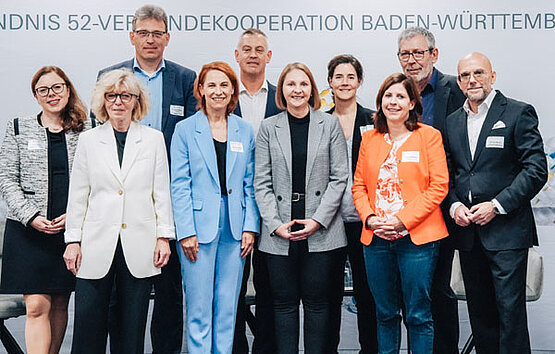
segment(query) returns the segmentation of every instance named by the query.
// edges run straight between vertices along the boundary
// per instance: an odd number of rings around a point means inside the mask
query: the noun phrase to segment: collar
[[[437,69],[434,66],[432,73],[432,75],[429,82],[426,85],[422,93],[430,92],[434,92],[436,88],[437,83],[438,73]]]
[[[496,95],[496,90],[492,90],[488,96],[486,98],[478,107],[478,113],[483,109],[484,109],[488,110],[491,106],[491,104],[494,99]],[[466,99],[463,105],[463,108],[467,114],[468,116],[471,112],[473,114],[475,113],[471,111],[469,104],[468,99]]]
[[[250,94],[243,84],[241,80],[239,80],[239,92],[240,94],[245,93],[249,95],[250,97]],[[268,91],[268,83],[266,79],[265,79],[260,89],[258,90],[256,94],[257,94],[263,90],[266,92]]]
[[[136,59],[136,57],[134,57],[133,60],[133,71],[138,71],[143,74],[147,76],[152,77],[159,73],[160,71],[165,70],[166,65],[165,64],[165,59],[162,59],[157,69],[154,73],[150,74],[146,73],[139,65]]]

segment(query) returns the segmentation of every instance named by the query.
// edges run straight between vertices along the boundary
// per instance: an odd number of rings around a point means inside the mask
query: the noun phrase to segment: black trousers
[[[117,310],[116,328],[119,341],[115,350],[119,353],[140,354],[144,353],[144,340],[149,301],[149,296],[153,281],[152,277],[146,278],[135,278],[128,270],[123,253],[120,240],[119,240],[111,267],[105,277],[93,280],[77,278],[75,294],[75,315],[72,348],[72,354],[105,354],[108,330],[108,309],[114,283],[116,284]]]
[[[290,242],[289,256],[265,254],[269,273],[271,293],[273,301],[276,345],[276,353],[281,354],[297,353],[299,340],[299,304],[302,299],[304,315],[304,349],[307,354],[324,353],[328,343],[331,294],[336,283],[332,278],[338,259],[344,259],[344,248],[323,252],[308,252],[308,240]]]
[[[252,354],[271,354],[276,352],[276,347],[274,329],[274,322],[273,305],[269,280],[269,275],[264,253],[260,251],[255,247],[252,254],[252,262],[253,282],[256,293],[255,302],[255,314],[256,332],[253,343],[252,350]],[[247,289],[247,282],[250,275],[250,255],[245,264],[245,268],[242,281],[242,286],[238,304],[233,349],[233,354],[249,354],[248,342],[246,336],[246,317],[247,307],[244,300]]]
[[[470,251],[460,251],[461,266],[466,293],[469,316],[477,354],[524,354],[531,353],[526,311],[526,277],[528,249],[521,249],[497,251],[489,251],[484,249],[477,237],[473,247]]]
[[[153,354],[179,354],[181,350],[183,338],[183,301],[181,275],[181,270],[176,248],[176,241],[171,240],[170,245],[171,254],[167,265],[161,269],[162,273],[154,279],[154,287],[155,291],[154,304],[150,329]],[[112,296],[110,300],[109,326],[110,340],[110,350],[111,354],[120,354],[118,350],[120,339],[117,327],[116,319],[119,315],[118,297]],[[118,287],[114,284],[113,294],[115,294]]]
[[[369,288],[366,273],[366,269],[364,261],[363,248],[360,238],[362,227],[362,222],[344,223],[348,243],[347,248],[347,252],[352,272],[354,297],[356,302],[357,314],[357,321],[359,340],[362,354],[378,354],[377,331],[377,323],[375,305],[374,300]],[[343,296],[343,275],[345,259],[343,259],[341,263],[337,265],[337,280],[338,284],[334,287],[336,291],[332,299],[332,303],[330,311],[330,328],[328,353],[337,353],[340,337],[341,312]]]
[[[434,323],[434,354],[458,354],[459,330],[458,305],[456,297],[450,285],[453,258],[454,256],[454,241],[452,237],[448,237],[441,240],[439,244],[439,253],[432,283],[431,296],[432,301],[431,306],[432,316]]]

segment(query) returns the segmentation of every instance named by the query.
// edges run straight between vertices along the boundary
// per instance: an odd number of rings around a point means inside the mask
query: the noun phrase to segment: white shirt
[[[467,127],[469,144],[472,160],[474,157],[477,146],[478,139],[492,102],[496,95],[496,91],[492,90],[483,102],[478,107],[478,112],[474,113],[470,108],[468,98],[463,105],[463,108],[467,114]],[[460,202],[454,202],[450,208],[450,214],[453,219],[455,211],[460,205],[464,205]],[[493,199],[492,201],[501,214],[506,214],[506,212],[497,200]],[[469,199],[472,203],[472,198],[471,191],[469,191]]]
[[[261,123],[265,116],[266,107],[268,92],[268,85],[265,79],[260,89],[259,89],[252,97],[241,81],[239,83],[239,101],[242,118],[248,122],[253,126],[255,137],[257,134]]]

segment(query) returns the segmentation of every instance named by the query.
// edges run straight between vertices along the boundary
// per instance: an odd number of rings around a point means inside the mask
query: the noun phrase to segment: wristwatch
[[[501,213],[499,209],[496,204],[496,202],[495,204],[492,200],[494,214],[496,215],[500,215]]]

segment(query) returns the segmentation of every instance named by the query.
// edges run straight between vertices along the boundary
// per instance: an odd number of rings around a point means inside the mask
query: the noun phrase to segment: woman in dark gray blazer
[[[277,353],[294,353],[298,352],[299,326],[299,303],[302,299],[304,313],[304,344],[306,353],[323,353],[326,349],[330,303],[333,283],[330,277],[347,244],[342,220],[338,210],[348,177],[346,142],[337,118],[317,110],[320,106],[318,90],[310,70],[302,62],[286,65],[280,76],[277,87],[276,100],[278,107],[286,111],[262,121],[256,142],[255,161],[255,195],[263,222],[259,249],[267,254],[267,260],[275,314]]]
[[[0,191],[8,206],[8,216],[5,227],[1,283],[1,293],[24,293],[27,315],[25,330],[26,348],[28,353],[57,353],[62,343],[67,323],[67,308],[70,294],[75,286],[75,277],[66,269],[62,255],[65,247],[63,236],[65,225],[69,178],[79,134],[83,131],[87,122],[87,111],[70,80],[60,68],[53,66],[45,66],[37,71],[31,80],[31,90],[42,110],[37,116],[15,118],[8,122],[0,154]]]

